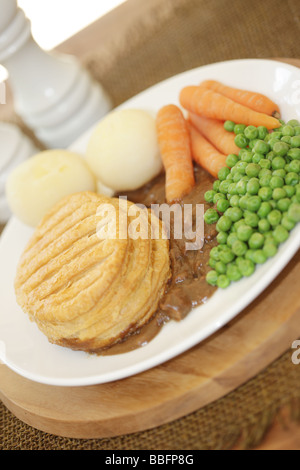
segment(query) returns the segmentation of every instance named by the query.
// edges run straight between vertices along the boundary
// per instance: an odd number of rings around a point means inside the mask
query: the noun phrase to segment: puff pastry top
[[[135,331],[148,321],[155,313],[170,276],[169,244],[164,234],[162,224],[149,209],[139,210],[133,203],[123,200],[113,199],[89,192],[70,195],[61,201],[46,215],[35,231],[20,260],[15,281],[15,290],[18,303],[51,342],[74,349],[95,352],[119,342],[130,333]],[[132,237],[130,230],[138,218],[142,221],[142,228],[149,236]],[[151,238],[151,229],[157,235]],[[120,222],[126,220],[126,225]]]

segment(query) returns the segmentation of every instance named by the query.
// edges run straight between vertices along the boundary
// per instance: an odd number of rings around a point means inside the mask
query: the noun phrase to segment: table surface
[[[66,53],[74,54],[80,59],[84,57],[97,41],[103,44],[110,41],[112,35],[120,37],[125,33],[135,19],[141,15],[146,15],[148,8],[154,4],[159,4],[160,0],[151,0],[151,2],[144,0],[129,0],[123,4],[65,42],[58,47],[57,50]],[[276,420],[261,444],[256,450],[300,450],[300,426],[291,421],[287,410],[283,409],[281,414]],[[8,93],[7,100],[7,105],[0,107],[0,120],[8,119],[13,111],[11,96]]]

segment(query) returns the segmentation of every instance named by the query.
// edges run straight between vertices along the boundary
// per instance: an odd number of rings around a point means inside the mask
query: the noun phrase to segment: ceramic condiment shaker
[[[7,178],[10,172],[21,163],[30,157],[39,152],[39,150],[29,138],[23,134],[19,127],[9,123],[0,123],[0,224],[5,224],[9,219],[11,215],[11,212],[7,203],[5,192],[5,186]]]
[[[83,133],[111,110],[111,102],[101,85],[94,81],[87,72],[73,56],[67,56],[43,51],[32,38],[30,21],[26,17],[23,11],[17,5],[16,0],[0,0],[0,62],[8,71],[10,84],[13,94],[15,111],[34,132],[38,139],[48,148],[66,148]]]

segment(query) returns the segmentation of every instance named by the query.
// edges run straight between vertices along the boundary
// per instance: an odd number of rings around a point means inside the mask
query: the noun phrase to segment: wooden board
[[[84,438],[110,437],[148,429],[181,417],[198,409],[227,394],[253,377],[283,353],[291,347],[292,342],[300,336],[300,297],[294,281],[300,279],[300,251],[292,261],[271,286],[232,322],[204,342],[178,357],[160,366],[130,378],[111,383],[94,386],[65,388],[39,384],[23,378],[10,370],[4,365],[0,366],[0,397],[8,408],[21,420],[34,427],[46,432],[67,437]]]
[[[204,342],[178,357],[160,366],[130,378],[107,384],[85,387],[54,387],[36,383],[21,377],[3,365],[0,365],[0,398],[10,411],[27,424],[51,434],[73,438],[97,438],[110,437],[150,429],[184,416],[224,396],[252,378],[291,347],[293,340],[300,338],[300,297],[295,284],[300,278],[300,251],[292,261],[262,295],[258,298],[234,320]],[[300,61],[292,61],[293,65],[300,65]]]

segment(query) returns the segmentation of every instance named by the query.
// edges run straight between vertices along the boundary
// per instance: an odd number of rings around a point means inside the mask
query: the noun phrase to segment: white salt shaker
[[[0,0],[0,63],[7,69],[14,98],[15,111],[34,132],[38,139],[48,148],[66,148],[83,133],[97,122],[112,109],[111,102],[101,85],[95,82],[74,57],[45,52],[34,41],[31,34],[31,24],[21,9],[17,7],[16,0]]]
[[[20,129],[13,124],[7,123],[0,123],[0,223],[5,224],[11,216],[11,212],[6,199],[5,190],[5,186],[7,178],[11,171],[24,161],[40,151],[28,137],[24,135]]]

